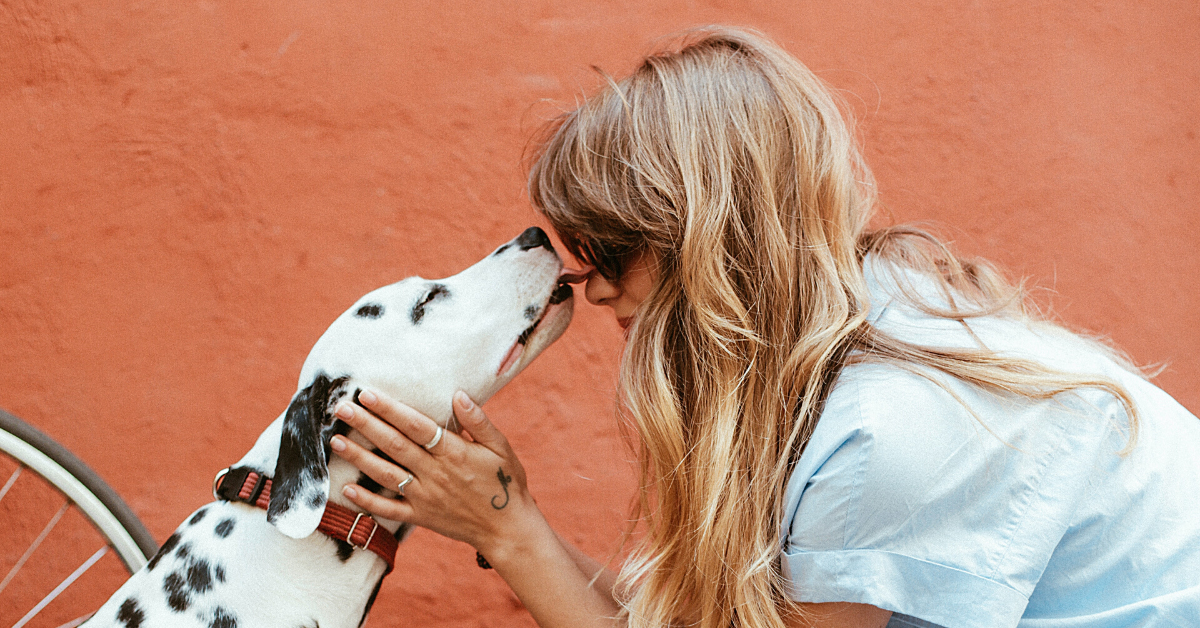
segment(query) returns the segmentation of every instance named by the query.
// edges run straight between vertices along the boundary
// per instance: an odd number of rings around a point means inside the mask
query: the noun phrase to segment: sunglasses
[[[589,240],[585,241],[576,241],[571,248],[576,257],[595,268],[597,273],[609,281],[615,281],[620,279],[624,272],[626,264],[636,253],[636,248],[627,246],[606,244],[596,240]]]

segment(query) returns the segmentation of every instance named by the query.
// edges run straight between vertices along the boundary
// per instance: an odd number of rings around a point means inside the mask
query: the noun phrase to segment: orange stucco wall
[[[751,25],[770,33],[847,97],[892,218],[940,222],[966,252],[990,257],[1048,289],[1040,298],[1072,325],[1108,335],[1141,362],[1168,365],[1156,381],[1193,411],[1200,410],[1200,211],[1200,6],[1192,0],[1151,2],[868,2],[864,0],[604,2],[191,1],[187,2],[0,1],[0,405],[55,436],[110,480],[161,541],[188,512],[208,500],[212,472],[239,457],[261,429],[287,405],[304,355],[328,323],[363,292],[411,274],[449,275],[537,220],[523,192],[522,152],[539,122],[597,84],[591,63],[621,75],[657,36],[707,21]],[[632,471],[613,420],[612,386],[622,336],[606,314],[583,304],[566,336],[488,405],[491,414],[521,452],[540,503],[563,534],[597,556],[613,548],[633,486]],[[404,547],[369,624],[376,626],[505,626],[533,624],[496,575],[475,568],[471,549],[420,531]]]

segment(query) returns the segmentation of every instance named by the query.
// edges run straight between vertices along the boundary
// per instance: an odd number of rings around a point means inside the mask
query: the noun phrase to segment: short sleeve
[[[786,504],[786,541],[781,565],[793,599],[804,602],[840,601],[869,604],[945,626],[1014,626],[1018,622],[1086,484],[1086,465],[1054,464],[1062,455],[1087,455],[1103,441],[1104,422],[1091,429],[1066,429],[1066,422],[1080,420],[1067,406],[1048,412],[1045,404],[997,398],[939,374],[918,374],[892,365],[866,364],[846,368],[832,392],[821,419],[789,482]]]

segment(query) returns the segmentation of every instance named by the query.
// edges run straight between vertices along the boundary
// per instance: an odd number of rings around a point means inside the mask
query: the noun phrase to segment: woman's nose
[[[585,290],[585,296],[589,303],[596,305],[603,305],[607,301],[620,296],[621,292],[619,285],[611,282],[593,269],[587,278]]]

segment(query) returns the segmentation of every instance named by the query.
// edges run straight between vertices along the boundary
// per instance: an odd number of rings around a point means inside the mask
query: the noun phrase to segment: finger
[[[365,409],[342,400],[335,408],[335,416],[355,429],[396,462],[414,470],[422,459],[419,447],[406,436],[381,419],[373,415]],[[358,446],[349,439],[342,439],[346,443]]]
[[[439,449],[439,445],[442,443],[445,432],[444,428],[440,427],[437,427],[434,435],[431,440],[421,446],[430,453],[435,453],[435,451]]]
[[[358,506],[375,516],[395,521],[410,522],[415,514],[412,505],[404,500],[390,499],[374,494],[360,486],[354,485],[347,485],[341,490],[344,496]]]
[[[509,457],[511,449],[507,440],[491,423],[486,416],[481,407],[474,403],[464,391],[458,391],[454,397],[453,408],[456,419],[473,440],[505,458]]]
[[[380,485],[393,491],[397,491],[400,483],[413,474],[408,468],[384,459],[348,438],[338,435],[330,439],[330,447],[337,455],[353,465],[360,471]],[[412,488],[411,482],[404,487],[406,492]]]
[[[370,389],[362,389],[357,398],[361,405],[389,423],[415,443],[422,445],[431,442],[437,432],[438,424],[428,417],[408,406],[395,400],[388,396]]]

